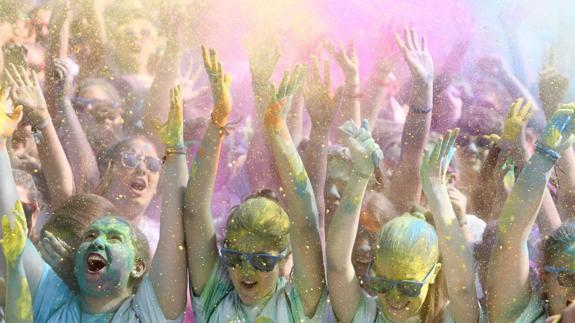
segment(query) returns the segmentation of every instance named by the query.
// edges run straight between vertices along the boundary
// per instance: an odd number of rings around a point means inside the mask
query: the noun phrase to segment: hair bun
[[[273,201],[277,203],[279,201],[278,197],[276,193],[270,189],[264,188],[246,197],[244,201],[246,201],[250,199],[261,197],[266,198]]]
[[[428,219],[432,219],[432,215],[430,211],[422,207],[415,205],[410,208],[409,213],[413,216],[425,221],[428,221]]]

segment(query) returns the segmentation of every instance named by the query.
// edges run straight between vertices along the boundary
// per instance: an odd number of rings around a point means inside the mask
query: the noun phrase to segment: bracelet
[[[358,171],[356,169],[352,169],[352,173],[356,174],[357,175],[362,178],[367,179],[368,179],[372,176],[371,175],[370,173],[369,175]]]
[[[210,120],[211,118],[211,123],[218,129],[220,134],[223,135],[228,135],[230,134],[230,130],[233,130],[233,127],[230,127],[230,124],[222,125],[215,121],[213,113],[211,113]]]
[[[177,145],[179,146],[171,147],[166,147],[166,155],[180,154],[185,155],[187,154],[187,150],[185,146],[186,145]]]
[[[32,126],[32,133],[34,140],[37,145],[42,144],[44,141],[44,137],[41,131],[41,130],[46,128],[51,122],[50,118],[46,118],[38,125],[36,125]]]
[[[550,159],[551,161],[555,162],[560,158],[560,154],[558,152],[539,142],[537,142],[535,146],[536,146],[536,151],[542,154],[546,157]]]
[[[425,108],[412,108],[409,110],[415,113],[422,114],[426,114],[432,111],[432,107],[429,107]]]
[[[35,131],[45,129],[49,125],[51,121],[50,118],[45,118],[40,124],[32,126],[32,129]]]

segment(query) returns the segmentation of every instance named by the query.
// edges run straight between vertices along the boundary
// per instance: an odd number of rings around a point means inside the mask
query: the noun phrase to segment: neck
[[[120,54],[117,57],[117,64],[121,71],[121,74],[129,74],[144,75],[148,74],[147,64],[148,66],[147,58],[141,57],[144,55],[135,55],[127,60],[120,58]]]
[[[117,294],[103,297],[95,297],[81,294],[80,296],[82,309],[86,312],[93,314],[103,313],[107,313],[116,311],[120,306],[127,298],[131,296],[131,290],[125,289]]]

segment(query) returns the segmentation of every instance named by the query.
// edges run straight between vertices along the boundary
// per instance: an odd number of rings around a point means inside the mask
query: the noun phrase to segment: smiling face
[[[575,285],[572,287],[561,286],[557,279],[558,274],[543,272],[543,286],[548,298],[551,314],[560,314],[566,307],[575,302]],[[548,265],[555,268],[560,269],[575,270],[575,244],[564,248],[563,252],[558,253],[551,261]],[[573,280],[575,284],[575,280],[568,279],[569,281]]]
[[[245,258],[239,267],[228,267],[228,271],[234,287],[244,305],[255,305],[271,297],[275,290],[281,264],[278,262],[273,270],[269,272],[259,271],[254,268]],[[228,232],[226,239],[226,248],[238,251],[244,253],[267,253],[275,256],[280,254],[281,250],[276,250],[271,247],[272,243],[261,236],[244,230],[236,230],[238,231]]]
[[[429,261],[428,257],[415,252],[409,252],[402,254],[384,253],[376,257],[374,272],[379,277],[391,280],[399,281],[404,280],[422,282],[426,277],[434,263]],[[435,278],[439,271],[441,265],[438,265],[435,271],[431,273],[429,278],[423,286],[419,295],[414,297],[409,297],[403,294],[396,285],[390,292],[378,294],[378,302],[386,317],[390,318],[394,321],[404,321],[419,314],[428,295],[430,284],[434,284]]]
[[[154,169],[149,165],[152,162],[161,166],[161,162],[158,157],[156,150],[152,144],[143,138],[137,137],[121,144],[122,147],[114,158],[111,167],[107,170],[109,183],[103,195],[113,203],[128,220],[134,220],[143,214],[147,208],[156,192],[157,187],[160,174],[158,169]],[[127,156],[136,157],[131,161],[135,161],[135,167],[131,168],[132,165],[123,160]]]
[[[133,65],[137,62],[147,62],[150,57],[155,53],[158,45],[158,36],[157,31],[151,22],[148,20],[140,18],[135,18],[124,24],[120,25],[117,31],[115,45],[116,43],[116,48],[117,58],[120,64],[125,70],[124,72],[129,74],[134,72],[132,67],[126,65]]]
[[[141,277],[145,271],[145,264],[141,261],[136,259],[136,252],[134,240],[130,228],[127,224],[112,217],[106,217],[95,221],[85,232],[81,243],[75,255],[75,268],[74,272],[81,292],[84,295],[95,297],[103,297],[118,294],[131,289],[130,279]]]

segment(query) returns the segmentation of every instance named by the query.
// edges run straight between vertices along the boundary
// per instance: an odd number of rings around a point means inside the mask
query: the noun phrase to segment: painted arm
[[[22,107],[17,107],[10,116],[6,114],[6,97],[4,89],[0,89],[0,184],[2,188],[0,191],[0,214],[4,215],[8,215],[9,220],[15,223],[17,218],[25,217],[21,207],[14,207],[17,203],[19,198],[13,176],[9,157],[6,144],[8,138],[12,135],[23,115]],[[40,256],[31,242],[28,239],[24,248],[23,261],[24,270],[30,289],[32,297],[34,296],[40,280],[45,263]],[[9,268],[4,268],[5,281],[8,281],[6,276],[8,275]],[[3,259],[5,251],[0,254],[2,257],[2,263],[7,265],[7,259]],[[21,276],[19,268],[15,268],[19,270],[11,272]],[[4,238],[3,232],[0,232],[0,236]]]
[[[539,97],[542,103],[543,110],[548,121],[564,99],[569,86],[569,80],[566,76],[561,74],[555,67],[553,51],[550,51],[549,60],[544,66],[540,74],[539,89]],[[571,210],[575,207],[575,153],[572,147],[568,147],[559,160],[556,167],[558,183],[558,207],[561,214],[567,215],[572,214]]]
[[[100,175],[95,154],[89,142],[85,132],[80,123],[77,115],[71,103],[70,98],[72,83],[72,77],[70,69],[64,60],[58,60],[53,63],[56,70],[55,78],[57,82],[55,90],[56,110],[53,120],[56,129],[59,129],[60,138],[62,142],[74,177],[74,182],[78,192],[88,192],[97,186],[100,181]]]
[[[373,173],[375,168],[371,157],[374,151],[378,150],[379,146],[375,143],[370,134],[367,119],[365,119],[363,125],[353,136],[349,136],[347,141],[352,157],[353,167],[351,177],[346,186],[340,205],[336,211],[329,227],[327,238],[327,276],[330,289],[330,302],[339,321],[344,322],[352,322],[361,299],[362,289],[356,275],[352,262],[352,253],[357,231],[362,202],[369,179]]]
[[[289,72],[285,73],[282,82],[276,92],[275,86],[271,86],[271,97],[265,113],[265,134],[271,149],[279,175],[286,201],[286,210],[291,220],[290,239],[293,252],[294,266],[294,284],[301,297],[305,314],[310,318],[314,315],[325,287],[325,281],[321,242],[318,225],[318,214],[314,192],[303,164],[289,133],[286,120],[289,109],[291,98],[298,88],[302,76],[300,67],[296,66],[290,77]]]
[[[78,78],[81,80],[91,77],[109,77],[111,73],[110,69],[107,65],[107,56],[109,55],[108,46],[108,40],[104,14],[108,2],[97,0],[83,1],[78,16],[86,19],[82,24],[77,36],[82,38],[89,42],[90,54],[88,57],[84,57],[86,64],[85,68],[81,68]]]
[[[167,122],[159,128],[159,136],[166,147],[166,158],[162,176],[162,197],[160,231],[158,246],[151,265],[150,275],[155,292],[165,317],[169,319],[177,319],[183,312],[186,306],[187,276],[186,255],[185,251],[183,219],[184,198],[188,175],[186,156],[186,148],[184,144],[183,129],[183,106],[181,89],[178,85],[170,92],[170,109]]]
[[[49,114],[43,94],[34,71],[31,72],[31,79],[26,70],[20,66],[18,71],[12,64],[12,71],[7,74],[12,86],[11,93],[11,97],[15,104],[23,106],[25,119],[31,124],[32,128],[41,133],[43,142],[37,146],[40,159],[42,163],[42,169],[47,181],[51,198],[51,205],[55,208],[74,194],[75,190],[74,181],[72,171]]]
[[[428,50],[425,37],[423,37],[420,45],[415,31],[410,28],[405,30],[405,41],[396,34],[396,40],[410,69],[412,80],[412,90],[410,104],[410,109],[405,122],[402,135],[401,154],[398,166],[394,169],[391,181],[390,198],[400,212],[406,211],[415,203],[419,203],[421,192],[421,181],[419,173],[431,123],[431,112],[433,104],[433,86],[434,70],[432,58]]]
[[[434,149],[425,155],[421,170],[422,186],[434,219],[434,224],[439,240],[439,247],[447,284],[447,292],[450,300],[449,309],[456,322],[477,322],[479,318],[479,309],[475,286],[475,275],[473,253],[470,245],[467,241],[462,230],[451,203],[447,187],[446,172],[455,151],[455,140],[459,132],[459,128],[447,133],[442,140],[435,144]]]
[[[329,143],[329,134],[341,97],[342,90],[341,86],[333,97],[330,93],[330,69],[328,61],[324,62],[324,75],[322,79],[318,60],[314,56],[313,65],[307,68],[307,74],[305,78],[304,95],[306,107],[312,123],[311,130],[304,154],[303,159],[304,165],[309,177],[315,196],[319,217],[319,228],[322,241],[325,242],[325,186],[327,167],[327,154]]]
[[[213,270],[218,258],[215,229],[212,220],[211,205],[221,148],[229,115],[232,107],[231,88],[231,75],[225,74],[214,50],[210,49],[209,54],[203,46],[202,51],[205,67],[210,80],[214,102],[214,107],[212,113],[212,120],[209,124],[199,149],[193,161],[186,193],[185,204],[185,215],[184,219],[188,262],[192,291],[197,297],[201,294]]]
[[[537,151],[531,158],[523,170],[515,184],[504,206],[499,219],[497,234],[498,238],[493,250],[489,264],[489,271],[487,284],[489,317],[491,322],[503,322],[514,321],[523,312],[529,301],[531,292],[531,286],[529,280],[529,257],[526,245],[533,224],[537,216],[554,162],[560,153],[573,143],[573,131],[575,124],[572,118],[575,110],[575,104],[563,106],[555,112],[548,124],[542,137],[539,142]]]
[[[347,120],[353,120],[356,124],[360,124],[361,120],[360,98],[359,64],[357,54],[351,41],[345,49],[341,41],[336,49],[333,44],[328,42],[326,45],[328,51],[335,60],[345,76],[345,82],[340,102],[340,107],[337,111],[336,120],[336,124],[340,124]],[[345,143],[346,137],[339,131],[335,131],[334,135],[335,139],[338,143]],[[328,88],[332,85],[329,83]]]
[[[4,308],[6,321],[12,323],[16,323],[33,322],[32,313],[32,298],[25,272],[23,258],[27,237],[27,224],[22,205],[19,200],[16,204],[12,213],[13,217],[13,225],[6,214],[2,218],[2,228],[4,235],[2,242],[4,257],[6,261],[6,287],[5,304]]]

